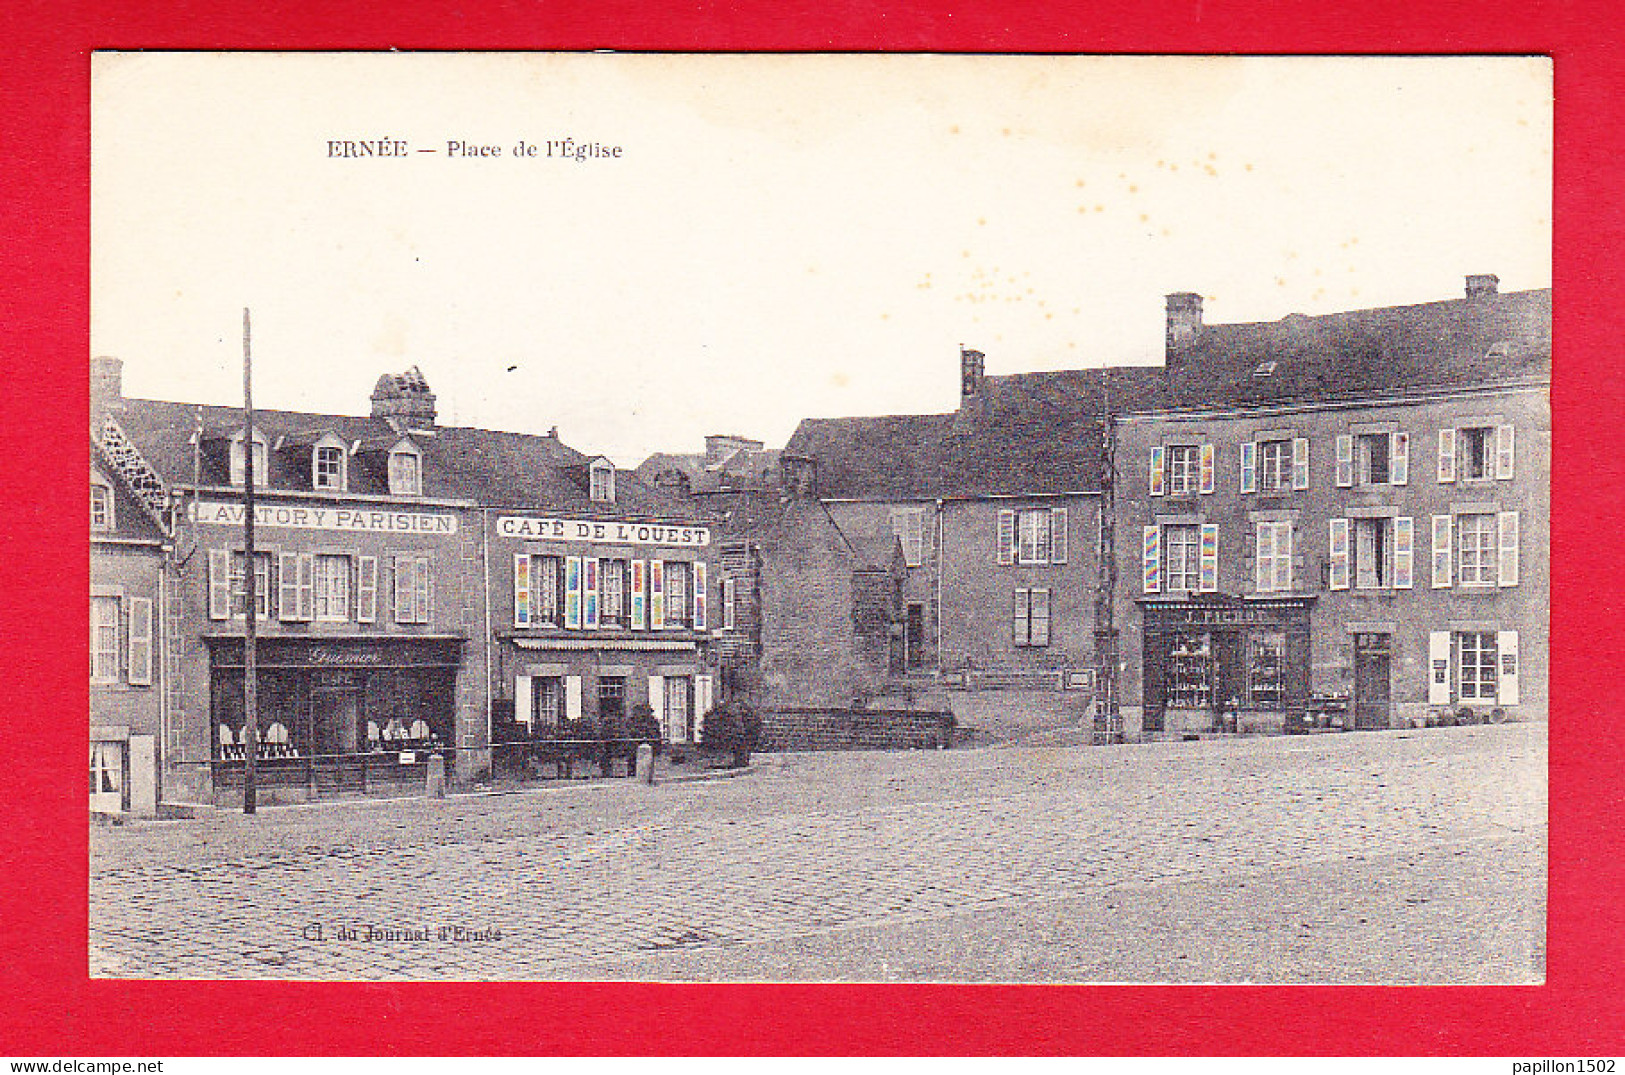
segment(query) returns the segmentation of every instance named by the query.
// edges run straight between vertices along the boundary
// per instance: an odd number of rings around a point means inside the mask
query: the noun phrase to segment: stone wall
[[[804,708],[777,708],[762,711],[762,732],[757,749],[763,752],[802,750],[833,750],[856,749],[884,750],[940,748],[950,746],[955,721],[952,713],[935,711]]]

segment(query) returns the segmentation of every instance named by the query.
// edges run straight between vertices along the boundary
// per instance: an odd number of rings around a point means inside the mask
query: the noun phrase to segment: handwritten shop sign
[[[497,521],[497,533],[504,537],[539,540],[580,541],[674,547],[707,547],[710,543],[710,531],[704,527],[666,524],[528,517],[502,516]]]
[[[262,504],[255,508],[255,525],[281,528],[357,532],[451,535],[458,531],[458,517],[454,514],[410,511]],[[243,504],[203,500],[195,503],[191,511],[192,520],[199,524],[241,527],[244,520]]]

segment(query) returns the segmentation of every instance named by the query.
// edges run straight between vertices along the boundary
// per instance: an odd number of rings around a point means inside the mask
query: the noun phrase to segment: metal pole
[[[244,790],[244,814],[255,814],[257,806],[256,776],[258,743],[256,642],[257,616],[257,568],[255,548],[255,515],[254,420],[251,389],[250,312],[245,307],[243,322],[243,374],[245,429],[243,442],[244,458],[244,564],[245,638],[244,661],[245,721],[243,746],[245,759]]]

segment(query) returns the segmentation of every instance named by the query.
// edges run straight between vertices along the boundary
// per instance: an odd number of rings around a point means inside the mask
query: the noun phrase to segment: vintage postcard
[[[92,63],[89,974],[159,979],[1514,984],[1545,980],[1551,332],[1552,65],[1542,57],[1273,57],[99,52]]]

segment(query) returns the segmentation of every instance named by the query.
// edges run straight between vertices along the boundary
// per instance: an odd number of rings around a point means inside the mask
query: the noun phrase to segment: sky
[[[243,308],[252,309],[255,405],[360,415],[380,374],[419,366],[437,396],[441,422],[540,434],[557,425],[564,442],[631,467],[654,451],[699,452],[707,433],[744,434],[780,447],[802,417],[943,412],[957,405],[959,347],[985,351],[988,373],[1161,362],[1165,293],[1200,292],[1210,324],[1457,298],[1468,273],[1498,273],[1503,291],[1550,286],[1551,66],[1542,58],[1289,58],[98,53],[92,66],[92,354],[122,357],[127,396],[240,405]],[[334,141],[405,142],[403,156],[339,157]],[[604,151],[579,160],[559,152],[564,138]]]

